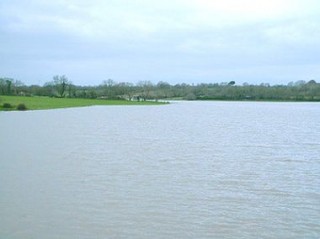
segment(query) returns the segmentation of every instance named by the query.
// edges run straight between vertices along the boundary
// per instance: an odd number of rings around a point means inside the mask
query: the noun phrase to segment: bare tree
[[[57,75],[53,77],[53,84],[56,90],[58,96],[61,97],[65,97],[67,90],[67,89],[71,83],[64,74],[61,76]]]
[[[153,87],[153,86],[152,82],[148,81],[141,81],[137,84],[140,88],[141,86],[142,93],[142,97],[144,101],[149,98],[150,98],[150,93]]]

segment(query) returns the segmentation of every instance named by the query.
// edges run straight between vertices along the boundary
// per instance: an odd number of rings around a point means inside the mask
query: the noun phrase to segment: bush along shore
[[[2,104],[4,105],[0,106],[0,110],[10,111],[12,110],[16,110],[23,111],[27,110],[27,108],[25,104],[24,103],[20,103],[17,105],[13,105],[10,103],[4,103]],[[9,101],[11,101],[10,99]]]

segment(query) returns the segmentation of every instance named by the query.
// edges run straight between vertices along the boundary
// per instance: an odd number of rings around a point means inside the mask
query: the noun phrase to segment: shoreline
[[[41,110],[45,110],[67,108],[81,107],[94,106],[141,106],[162,105],[167,104],[166,102],[144,101],[138,101],[116,100],[94,99],[72,98],[56,98],[41,96],[34,96],[30,97],[26,96],[0,96],[0,111],[20,111]],[[27,109],[17,109],[18,106],[23,104]],[[4,104],[7,104],[5,108]]]

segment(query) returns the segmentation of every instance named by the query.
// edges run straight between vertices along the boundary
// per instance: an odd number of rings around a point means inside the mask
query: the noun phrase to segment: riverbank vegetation
[[[52,81],[48,82],[43,85],[26,85],[19,81],[9,78],[0,78],[0,95],[44,97],[48,97],[48,100],[41,99],[45,102],[52,98],[57,98],[55,102],[65,102],[60,99],[69,99],[67,105],[79,104],[77,102],[84,102],[79,99],[95,99],[94,104],[109,104],[106,100],[124,100],[126,102],[143,102],[148,100],[171,99],[198,100],[241,100],[264,101],[320,101],[320,84],[314,80],[291,82],[286,85],[272,85],[265,83],[257,85],[244,83],[239,85],[234,81],[218,83],[187,84],[183,83],[174,85],[161,81],[156,84],[149,81],[141,81],[136,84],[125,82],[117,82],[110,79],[101,83],[100,85],[92,86],[81,86],[73,84],[66,76],[54,76]],[[110,101],[110,105],[115,103]],[[36,100],[41,98],[33,98]],[[70,99],[77,99],[76,101]]]
[[[0,96],[0,111],[25,110],[30,110],[53,109],[61,108],[78,107],[88,106],[107,105],[146,105],[163,104],[163,103],[151,101],[139,101],[113,100],[90,99],[72,98],[60,98],[41,96],[35,96],[31,97],[25,96]]]

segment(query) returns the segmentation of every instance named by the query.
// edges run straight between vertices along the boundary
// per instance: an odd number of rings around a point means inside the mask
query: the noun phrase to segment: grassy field
[[[17,106],[20,104],[24,104],[27,108],[27,110],[31,110],[54,109],[61,108],[78,107],[99,105],[157,105],[165,103],[145,101],[143,102],[120,100],[84,99],[62,98],[38,97],[9,96],[0,96],[0,111],[7,110],[17,110]],[[10,104],[12,108],[5,108],[3,107],[5,103]]]

